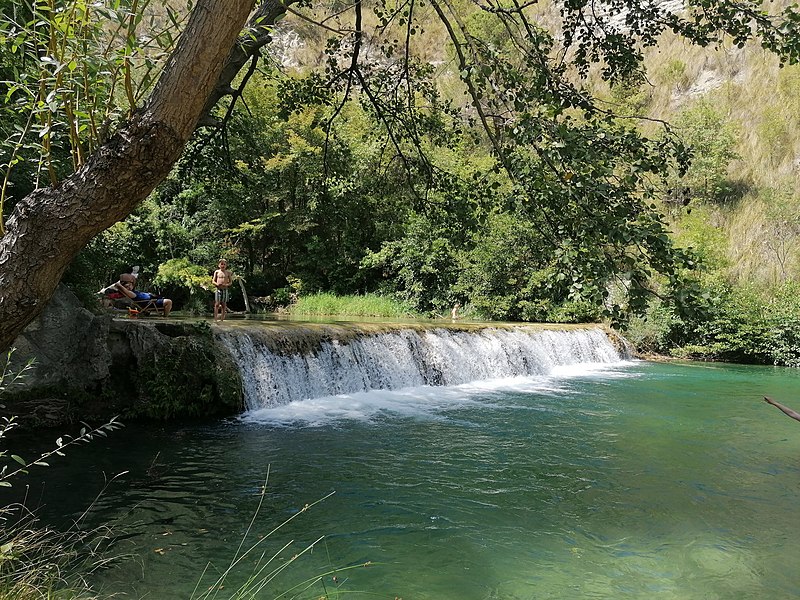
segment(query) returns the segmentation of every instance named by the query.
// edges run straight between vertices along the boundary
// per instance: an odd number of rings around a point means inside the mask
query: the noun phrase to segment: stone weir
[[[620,339],[599,326],[577,326],[476,323],[471,324],[430,322],[426,323],[285,324],[278,327],[248,324],[215,329],[215,335],[229,350],[239,368],[246,408],[252,410],[308,399],[376,390],[389,390],[420,386],[450,386],[480,380],[548,374],[557,366],[618,362],[628,356]]]
[[[76,298],[62,287],[42,316],[17,339],[12,370],[32,358],[37,362],[19,383],[2,391],[0,416],[16,415],[25,423],[40,426],[54,426],[77,421],[97,421],[119,415],[123,421],[140,418],[161,419],[218,417],[302,399],[380,389],[394,389],[422,385],[453,385],[475,380],[545,373],[557,365],[617,361],[626,356],[622,340],[600,326],[538,325],[423,322],[320,323],[260,320],[233,320],[211,325],[207,320],[146,318],[136,320],[93,314],[81,308]]]
[[[137,319],[117,318],[110,314],[95,314],[83,308],[79,300],[64,286],[60,286],[43,313],[15,341],[10,370],[15,373],[30,360],[34,360],[33,365],[18,382],[0,391],[0,416],[16,416],[23,425],[38,427],[58,426],[79,421],[99,424],[115,415],[123,420],[148,419],[202,418],[236,414],[244,407],[238,368],[226,348],[217,341],[207,321],[148,318]]]

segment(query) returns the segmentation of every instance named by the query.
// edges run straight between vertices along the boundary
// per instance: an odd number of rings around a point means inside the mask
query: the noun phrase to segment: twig
[[[785,406],[777,402],[768,396],[764,396],[764,401],[774,406],[791,418],[800,421],[800,414],[792,409]]]

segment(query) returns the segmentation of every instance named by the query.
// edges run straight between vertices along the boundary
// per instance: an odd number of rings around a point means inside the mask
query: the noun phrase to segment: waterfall
[[[342,335],[341,339],[319,334],[301,344],[271,330],[248,328],[231,329],[217,334],[232,354],[240,369],[247,408],[251,410],[312,398],[380,389],[397,389],[415,386],[449,386],[480,380],[530,375],[548,375],[554,367],[587,363],[613,363],[623,359],[602,329],[542,330],[515,326],[515,328],[485,328],[471,331],[443,329],[401,329],[386,332]]]

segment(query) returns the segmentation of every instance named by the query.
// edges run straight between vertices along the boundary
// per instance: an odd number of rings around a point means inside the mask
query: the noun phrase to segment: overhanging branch
[[[266,0],[261,2],[250,18],[243,32],[226,60],[225,64],[213,91],[209,96],[202,111],[198,126],[218,125],[219,121],[212,116],[211,112],[216,105],[223,97],[235,94],[238,89],[233,87],[234,80],[249,61],[260,53],[261,49],[272,40],[272,30],[276,22],[285,15],[289,6],[295,3],[295,0]]]

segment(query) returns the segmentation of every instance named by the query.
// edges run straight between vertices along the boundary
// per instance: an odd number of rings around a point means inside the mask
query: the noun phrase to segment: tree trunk
[[[254,0],[198,0],[179,42],[146,105],[78,171],[55,187],[36,190],[18,204],[7,222],[6,233],[0,241],[0,349],[8,348],[23,328],[41,312],[71,261],[92,237],[126,216],[163,180],[179,157],[220,77],[224,65],[254,5]]]

